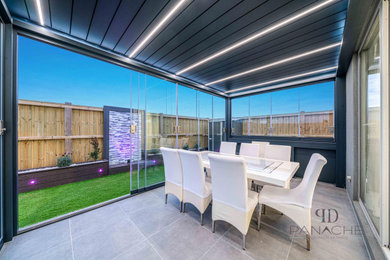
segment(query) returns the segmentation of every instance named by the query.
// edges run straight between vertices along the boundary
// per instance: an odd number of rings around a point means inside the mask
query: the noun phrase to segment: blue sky
[[[176,91],[174,83],[169,82],[79,54],[20,36],[19,35],[18,64],[18,94],[20,99],[62,103],[69,102],[76,105],[80,105],[100,107],[106,106],[131,107],[145,109],[145,90],[147,98],[147,111],[155,113],[176,114]],[[250,115],[265,115],[270,113],[272,96],[272,113],[291,113],[298,112],[298,99],[300,99],[300,109],[306,111],[333,110],[333,82],[329,82],[312,86],[251,96],[250,101]],[[224,118],[225,104],[223,99],[214,96],[214,107],[211,95],[185,87],[179,85],[178,94],[178,115],[195,117],[197,114],[201,117],[211,118],[213,109],[215,118]],[[249,112],[248,98],[233,99],[233,116],[247,116]]]

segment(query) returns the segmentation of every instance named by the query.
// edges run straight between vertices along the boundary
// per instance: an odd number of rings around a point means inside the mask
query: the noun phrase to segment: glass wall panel
[[[250,135],[257,136],[266,136],[270,134],[271,130],[271,93],[266,93],[257,95],[250,96]]]
[[[241,135],[248,135],[249,109],[249,97],[245,97],[241,98],[236,98],[231,100],[231,113],[232,119],[231,126],[232,124],[231,134],[234,135],[240,136]]]
[[[300,131],[300,136],[307,137],[334,137],[334,115],[333,111],[334,107],[334,82],[326,82],[318,84],[305,86],[299,88],[299,93],[300,101],[299,105],[300,109],[299,113]]]
[[[271,136],[299,136],[299,122],[298,118],[299,106],[299,90],[300,89],[296,88],[272,92],[272,125]]]
[[[18,154],[19,227],[23,227],[125,195],[130,193],[130,175],[129,171],[130,151],[130,93],[131,75],[128,69],[82,55],[27,38],[19,36],[18,41]],[[137,105],[142,109],[142,101]]]
[[[379,22],[379,18],[377,17],[370,31],[362,50],[360,54],[360,71],[361,115],[360,154],[361,152],[360,187],[360,197],[375,227],[379,234],[380,226],[380,205],[381,201],[380,192],[380,177],[381,139],[380,132],[381,120],[380,116],[381,106],[381,87],[380,76],[381,78],[380,63]]]
[[[251,136],[289,136],[312,137],[334,137],[334,81],[321,83],[306,86],[272,91],[247,97],[232,99],[232,135],[248,135],[248,129]]]
[[[175,132],[176,118],[176,84],[174,83],[150,76],[147,76],[147,89],[146,98],[147,102],[146,109],[146,136],[147,156],[145,161],[147,178],[146,185],[149,186],[154,184],[164,182],[164,172],[163,159],[160,151],[160,147],[176,148],[176,136]]]
[[[0,250],[3,243],[3,230],[4,224],[3,226],[4,208],[3,209],[4,201],[3,180],[3,148],[4,144],[3,139],[4,139],[3,135],[0,135]],[[1,89],[0,96],[0,120],[3,120],[3,82],[2,73],[0,73],[0,91]],[[0,57],[4,57],[3,54],[3,32],[4,24],[0,22]],[[3,60],[4,59],[0,58],[0,71],[3,71]]]
[[[213,97],[213,144],[211,149],[214,151],[219,151],[220,145],[221,143],[224,139],[225,129],[226,131],[225,117],[226,107],[225,100],[226,99],[214,96]]]
[[[197,109],[199,122],[198,120],[199,127],[198,148],[199,151],[208,150],[212,150],[212,142],[213,138],[211,130],[212,130],[212,120],[213,96],[209,94],[199,91],[197,91],[198,108]]]
[[[197,91],[193,89],[178,85],[178,149],[193,150],[198,150],[198,129],[197,106]]]

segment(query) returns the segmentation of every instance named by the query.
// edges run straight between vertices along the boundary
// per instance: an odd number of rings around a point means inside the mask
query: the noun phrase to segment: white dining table
[[[286,188],[290,188],[290,182],[292,178],[299,168],[300,164],[298,162],[284,161],[275,160],[263,158],[255,157],[249,157],[237,155],[222,154],[222,155],[234,157],[239,157],[244,159],[246,163],[247,171],[247,178],[251,180],[262,182],[265,184],[269,184]],[[210,154],[221,154],[221,153],[209,151],[202,151],[201,154],[203,165],[206,169],[210,169],[210,164],[208,156]]]

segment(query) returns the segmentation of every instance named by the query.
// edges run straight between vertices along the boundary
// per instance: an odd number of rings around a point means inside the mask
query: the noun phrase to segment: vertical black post
[[[346,80],[345,76],[341,77],[336,77],[335,84],[335,129],[336,151],[336,186],[344,188],[346,184],[346,122]]]
[[[231,100],[230,98],[226,98],[225,101],[225,124],[226,130],[224,134],[224,140],[228,141],[231,135]]]
[[[16,80],[16,76],[14,72],[16,67],[16,36],[13,31],[13,28],[11,24],[5,25],[4,40],[4,123],[6,130],[4,138],[4,219],[4,237],[5,241],[10,241],[14,235],[16,235],[18,227],[17,218],[18,214],[17,201],[17,133],[17,101]]]

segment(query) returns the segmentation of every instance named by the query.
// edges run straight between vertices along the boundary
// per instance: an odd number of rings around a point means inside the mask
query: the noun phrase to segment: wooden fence
[[[18,111],[18,164],[19,170],[22,170],[45,167],[56,165],[56,159],[65,153],[72,153],[72,159],[74,163],[84,162],[89,160],[89,153],[93,151],[90,144],[91,138],[96,137],[102,152],[99,159],[102,159],[103,151],[103,108],[76,106],[69,103],[63,104],[22,100],[19,100]],[[175,116],[152,113],[147,113],[145,125],[144,118],[144,111],[140,111],[141,115],[141,127],[146,125],[147,151],[157,149],[162,146],[170,147],[174,147],[176,143],[176,137],[175,130],[176,120]],[[179,121],[180,128],[179,135],[179,147],[182,148],[186,145],[190,148],[196,147],[198,140],[197,134],[198,130],[198,122],[197,118],[180,116]],[[208,119],[199,119],[200,139],[199,147],[208,147]],[[142,151],[144,148],[144,137],[142,134]]]
[[[69,103],[64,104],[19,100],[18,109],[18,166],[20,170],[52,166],[56,165],[56,159],[65,153],[72,153],[72,159],[74,163],[89,161],[89,153],[93,150],[90,144],[91,138],[96,137],[102,150],[103,145],[103,108],[76,106]],[[100,154],[100,159],[102,158],[102,154]]]
[[[290,114],[272,115],[272,129],[271,126],[271,116],[258,116],[250,118],[250,129],[251,135],[270,135],[272,131],[272,136],[291,136],[314,137],[333,137],[333,125],[334,127],[333,118],[333,111],[321,111],[317,112],[302,112],[298,114]],[[234,135],[248,135],[248,118],[236,118],[232,120],[237,122],[233,124],[234,129],[233,130]]]

